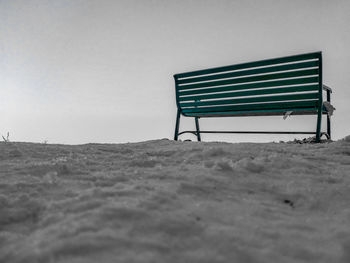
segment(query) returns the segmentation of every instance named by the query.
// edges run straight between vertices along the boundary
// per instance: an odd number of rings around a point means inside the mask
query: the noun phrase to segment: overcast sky
[[[189,1],[151,0],[147,1],[117,0],[0,0],[0,135],[10,132],[10,140],[22,141],[78,144],[92,142],[130,142],[173,137],[176,111],[173,74],[192,70],[322,50],[324,65],[324,83],[333,88],[332,102],[336,108],[332,128],[334,140],[350,134],[350,83],[350,0],[309,0],[299,1],[267,0],[213,1],[197,0]],[[202,129],[283,130],[293,129],[314,131],[316,126],[316,116],[301,117],[297,116],[284,120],[280,117],[200,119]],[[250,141],[276,141],[290,139],[296,136],[266,135],[203,135],[203,140]],[[181,129],[191,129],[195,126],[192,118],[182,118]]]

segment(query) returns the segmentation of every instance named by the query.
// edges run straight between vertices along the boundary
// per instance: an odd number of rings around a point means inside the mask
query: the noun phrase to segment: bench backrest
[[[196,115],[201,116],[230,113],[244,111],[261,111],[270,112],[286,110],[315,110],[320,109],[322,102],[322,52],[311,53],[291,56],[251,62],[228,66],[207,69],[183,73],[175,74],[176,99],[177,105],[183,115],[192,116]]]

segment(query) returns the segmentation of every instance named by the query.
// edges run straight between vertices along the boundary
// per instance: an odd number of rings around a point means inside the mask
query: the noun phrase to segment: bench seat
[[[317,114],[317,110],[313,109],[302,108],[300,109],[286,109],[282,111],[278,109],[279,110],[265,110],[261,111],[257,110],[253,111],[234,111],[218,112],[207,114],[209,113],[192,113],[184,114],[184,116],[189,117],[199,117],[197,118],[206,117],[239,117],[260,116],[282,116],[286,115],[287,112],[291,111],[293,112],[289,115],[315,115]],[[328,112],[325,108],[321,113],[325,115],[329,113]]]

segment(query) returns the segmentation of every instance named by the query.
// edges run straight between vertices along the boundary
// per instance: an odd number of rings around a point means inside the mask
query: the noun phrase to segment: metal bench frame
[[[324,135],[329,139],[331,139],[331,120],[327,110],[323,107],[323,91],[326,91],[326,101],[330,103],[332,90],[327,86],[322,83],[322,52],[313,52],[315,53],[310,53],[264,60],[214,68],[176,74],[174,75],[175,83],[176,99],[177,111],[175,129],[174,140],[178,140],[180,134],[189,133],[196,135],[198,141],[201,141],[201,133],[213,134],[216,133],[241,134],[316,134],[316,142],[319,142],[322,135]],[[197,106],[192,107],[192,111],[197,110],[198,113],[194,112],[189,113],[187,109],[182,106],[180,97],[181,89],[181,79],[191,78],[206,79],[204,78],[210,79],[211,75],[224,75],[227,70],[231,72],[225,75],[233,74],[232,70],[240,69],[253,71],[255,70],[254,66],[263,65],[277,68],[286,61],[292,62],[300,62],[304,58],[310,58],[308,57],[317,58],[318,68],[317,67],[318,91],[317,108],[311,109],[310,110],[293,112],[292,115],[317,115],[316,131],[258,131],[201,131],[199,125],[199,119],[205,117],[227,117],[250,116],[271,116],[284,115],[289,110],[283,108],[272,110],[259,109],[255,111],[245,109],[241,111],[240,110],[223,112],[213,110],[209,112],[198,112]],[[181,115],[188,117],[194,117],[196,129],[195,131],[188,130],[179,132],[180,118]],[[321,128],[322,114],[327,114],[327,132],[321,132]],[[195,82],[194,86],[199,86],[199,92],[201,89],[201,82]],[[199,104],[200,100],[194,100],[191,105]],[[251,76],[245,78],[249,81]],[[212,87],[210,83],[209,85],[203,87]],[[270,78],[272,73],[277,73],[270,71]],[[252,66],[254,69],[250,70]],[[219,106],[212,106],[220,108]],[[221,80],[218,76],[217,79]],[[235,92],[233,87],[233,92]]]

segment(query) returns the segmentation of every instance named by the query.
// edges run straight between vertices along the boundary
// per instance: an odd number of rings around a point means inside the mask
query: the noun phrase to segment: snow
[[[216,142],[177,142],[164,139],[137,143],[119,144],[57,145],[11,142],[0,142],[0,262],[85,262],[296,262],[350,262],[350,175],[350,135],[342,140],[318,144],[306,143],[241,143],[235,144]]]

